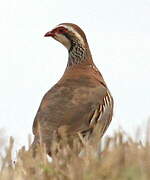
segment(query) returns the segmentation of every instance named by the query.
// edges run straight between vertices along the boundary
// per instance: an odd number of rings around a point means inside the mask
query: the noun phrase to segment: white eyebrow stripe
[[[57,27],[56,25],[56,29],[58,27],[63,27],[74,33],[75,35],[80,41],[83,45],[85,44],[83,39],[81,35],[71,26],[63,25],[58,25]]]

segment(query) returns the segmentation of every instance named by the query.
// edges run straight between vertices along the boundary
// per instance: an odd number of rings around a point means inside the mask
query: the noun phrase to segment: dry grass
[[[132,138],[126,136],[122,133],[118,132],[112,137],[107,137],[100,146],[100,153],[97,153],[96,146],[92,143],[88,144],[81,138],[83,149],[82,153],[78,156],[77,153],[80,146],[79,142],[74,142],[73,149],[72,149],[65,143],[60,145],[56,144],[54,145],[54,149],[62,149],[57,153],[53,153],[53,161],[51,162],[48,161],[43,148],[39,148],[39,152],[35,159],[32,158],[31,152],[27,151],[23,148],[17,153],[17,157],[16,162],[12,162],[12,152],[14,140],[10,138],[9,146],[6,151],[6,157],[1,157],[2,163],[0,174],[0,180],[150,180],[150,145],[147,141],[143,146],[142,144],[132,140]]]

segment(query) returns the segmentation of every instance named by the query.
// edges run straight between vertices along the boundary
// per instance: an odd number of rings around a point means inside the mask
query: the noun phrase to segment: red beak
[[[55,36],[55,33],[51,31],[47,32],[44,36],[45,37],[50,37],[48,36],[53,37]]]

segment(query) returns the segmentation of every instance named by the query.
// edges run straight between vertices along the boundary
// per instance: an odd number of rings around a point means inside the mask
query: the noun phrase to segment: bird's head
[[[64,23],[60,24],[50,31],[45,34],[45,37],[52,37],[64,45],[68,50],[69,54],[69,58],[67,66],[70,66],[74,64],[78,64],[92,62],[92,58],[87,41],[86,37],[84,33],[80,27],[74,24],[70,23]]]
[[[45,34],[45,37],[50,37],[48,36],[52,37],[61,43],[69,50],[74,47],[77,43],[80,46],[85,47],[87,43],[86,37],[84,33],[79,26],[76,25],[71,23],[64,23],[60,24],[50,31]]]

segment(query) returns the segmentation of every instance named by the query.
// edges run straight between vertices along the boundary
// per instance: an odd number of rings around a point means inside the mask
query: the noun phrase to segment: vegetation
[[[72,148],[65,142],[58,144],[59,143],[53,145],[52,161],[48,160],[43,147],[39,147],[37,156],[34,158],[32,158],[32,152],[24,148],[20,149],[17,155],[15,162],[12,159],[12,153],[14,141],[12,137],[10,140],[9,145],[6,150],[5,157],[1,155],[1,159],[0,180],[150,180],[150,145],[148,140],[145,140],[145,143],[138,142],[130,137],[127,137],[123,132],[118,132],[112,137],[106,137],[101,143],[99,152],[97,151],[96,144],[96,137],[92,142],[88,143],[83,140],[79,134],[80,141],[74,141]],[[82,152],[79,154],[78,152],[82,145]]]

